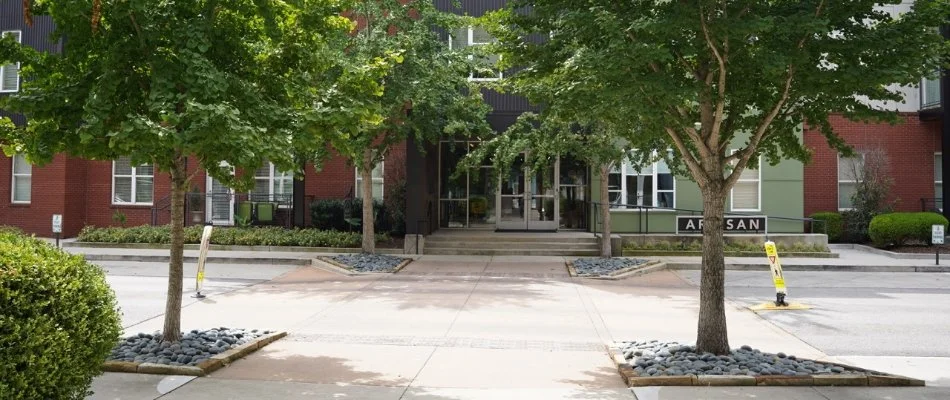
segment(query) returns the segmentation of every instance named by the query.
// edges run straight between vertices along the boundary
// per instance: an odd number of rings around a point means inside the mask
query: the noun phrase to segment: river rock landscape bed
[[[694,346],[681,344],[676,342],[653,341],[643,341],[623,342],[618,346],[623,356],[638,376],[649,377],[663,376],[714,375],[727,375],[766,376],[772,375],[795,376],[863,374],[863,372],[836,365],[809,360],[802,360],[792,355],[787,355],[780,352],[775,354],[762,352],[749,346],[734,349],[729,355],[718,356],[710,353],[697,353]]]
[[[215,355],[244,344],[271,333],[271,331],[263,330],[229,329],[225,327],[221,327],[202,331],[194,330],[183,334],[180,342],[176,343],[163,342],[161,333],[148,334],[142,333],[121,339],[109,356],[108,360],[141,363],[150,363],[177,366],[193,366]]]
[[[391,255],[362,253],[360,254],[343,254],[331,257],[329,259],[350,269],[357,272],[393,272],[408,259]]]
[[[578,258],[571,263],[578,276],[606,276],[619,271],[645,264],[649,261],[644,259],[618,257],[610,258]]]

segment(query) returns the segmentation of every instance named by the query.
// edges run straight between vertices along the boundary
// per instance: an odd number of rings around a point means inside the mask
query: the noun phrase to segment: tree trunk
[[[729,354],[730,350],[728,341],[727,328],[724,305],[724,275],[725,271],[724,254],[724,208],[726,191],[723,187],[723,182],[712,183],[703,192],[703,224],[702,261],[698,330],[696,343],[698,352],[706,352],[722,355]]]
[[[171,237],[169,270],[165,317],[162,337],[163,341],[178,342],[181,338],[181,331],[180,327],[183,283],[184,220],[185,193],[187,189],[187,174],[185,170],[184,158],[179,156],[170,171],[172,183],[171,202]]]
[[[374,204],[373,197],[372,172],[373,168],[372,161],[372,150],[368,149],[364,151],[362,166],[360,169],[361,180],[362,204],[362,225],[363,229],[362,236],[362,251],[366,253],[375,253]]]
[[[600,217],[602,221],[601,255],[601,257],[608,258],[612,257],[611,238],[611,222],[608,183],[610,168],[609,164],[600,165],[599,171],[600,187]]]

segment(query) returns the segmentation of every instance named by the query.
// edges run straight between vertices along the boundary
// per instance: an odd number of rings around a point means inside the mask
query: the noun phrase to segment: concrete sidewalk
[[[108,374],[96,379],[94,399],[186,399],[331,398],[342,397],[380,399],[682,399],[705,398],[844,399],[876,398],[861,390],[826,393],[810,388],[752,388],[738,393],[733,389],[688,388],[654,391],[638,389],[636,396],[623,384],[603,346],[620,340],[653,339],[694,341],[698,303],[698,288],[671,270],[620,281],[604,281],[570,278],[561,257],[422,256],[396,275],[344,277],[304,265],[271,279],[213,293],[207,299],[191,302],[182,310],[182,325],[186,330],[221,326],[287,330],[291,335],[207,377],[195,379],[119,374]],[[824,353],[737,304],[727,303],[730,343],[822,360],[831,359]],[[915,388],[899,392],[903,398],[950,398],[950,391],[942,388]],[[148,332],[161,329],[161,319],[153,317],[134,323],[134,331]],[[128,294],[119,293],[120,305],[128,304]],[[266,266],[245,266],[249,269],[271,270]],[[127,273],[128,269],[117,268],[114,273]]]

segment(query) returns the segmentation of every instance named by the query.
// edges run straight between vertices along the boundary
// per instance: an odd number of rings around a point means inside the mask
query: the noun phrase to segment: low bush
[[[948,220],[940,214],[929,212],[916,212],[914,213],[893,213],[878,215],[872,219],[868,230],[871,241],[877,247],[900,246],[913,242],[931,244],[932,225],[948,225]]]
[[[662,251],[685,252],[693,252],[702,251],[702,244],[698,241],[692,241],[670,242],[660,241],[641,245],[639,244],[629,244],[623,248],[628,251]],[[790,246],[784,245],[778,245],[779,252],[811,252],[826,253],[830,251],[826,246],[820,245],[812,245],[804,243],[796,243]],[[764,244],[749,242],[734,242],[725,244],[724,252],[762,252],[764,256]]]
[[[344,231],[348,232],[353,231],[358,232],[362,230],[362,199],[325,199],[314,201],[311,205],[311,224],[314,228],[322,230]],[[391,225],[386,205],[379,201],[374,200],[375,228],[376,232],[389,232]]]
[[[279,227],[215,227],[210,240],[212,244],[225,245],[266,246],[338,247],[361,247],[361,234],[357,232],[327,231],[312,229],[287,229]],[[130,228],[86,226],[79,234],[77,239],[81,242],[169,244],[170,240],[170,226],[152,226],[144,225]],[[199,244],[203,226],[190,226],[185,228],[185,244]],[[378,234],[376,242],[384,242],[390,240],[387,234]]]
[[[0,399],[82,399],[87,396],[93,378],[101,373],[102,364],[119,338],[121,327],[114,294],[107,284],[102,269],[88,263],[80,256],[70,255],[40,240],[24,236],[11,229],[0,229]]]
[[[838,242],[841,240],[843,229],[843,222],[842,215],[837,212],[819,212],[811,215],[810,218],[816,220],[815,225],[813,228],[815,233],[826,233],[828,237],[828,242]]]

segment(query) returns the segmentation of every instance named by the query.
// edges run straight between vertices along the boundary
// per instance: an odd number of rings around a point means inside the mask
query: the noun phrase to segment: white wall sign
[[[62,233],[62,215],[60,214],[53,214],[52,217],[52,232],[55,233]]]
[[[944,244],[945,238],[945,229],[943,225],[932,225],[932,244]]]

